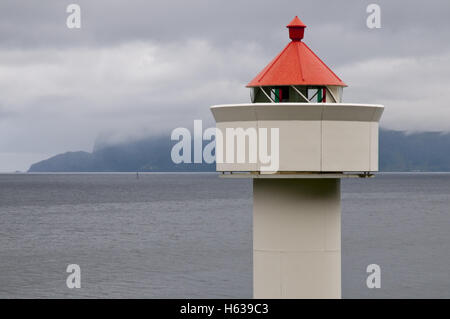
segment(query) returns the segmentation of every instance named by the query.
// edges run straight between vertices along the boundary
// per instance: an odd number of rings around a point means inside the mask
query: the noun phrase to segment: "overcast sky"
[[[249,102],[249,93],[245,86],[289,41],[286,25],[297,14],[307,26],[304,41],[350,86],[344,90],[344,102],[384,104],[386,108],[380,125],[386,128],[410,131],[450,131],[450,1],[388,0],[371,1],[357,0],[234,1],[230,0],[178,1],[126,0],[0,0],[0,171],[27,170],[30,164],[61,152],[81,150],[91,151],[96,140],[113,142],[171,130],[179,126],[192,126],[193,119],[204,119],[209,126],[214,124],[208,107],[214,104]],[[374,2],[381,6],[382,29],[369,29],[366,25],[366,6]],[[72,2],[81,6],[81,29],[68,29],[66,8]]]

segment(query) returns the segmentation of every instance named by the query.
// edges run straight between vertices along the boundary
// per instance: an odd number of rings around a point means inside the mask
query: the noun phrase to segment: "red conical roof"
[[[301,28],[301,37],[297,36],[291,36],[292,40],[251,82],[247,84],[247,87],[272,86],[299,85],[324,85],[347,86],[306,44],[301,41],[303,37],[303,31],[306,26],[296,16],[287,27],[291,30],[294,28]]]
[[[306,28],[306,25],[297,17],[299,16],[295,16],[295,18],[287,25],[288,29],[290,27],[302,27]]]

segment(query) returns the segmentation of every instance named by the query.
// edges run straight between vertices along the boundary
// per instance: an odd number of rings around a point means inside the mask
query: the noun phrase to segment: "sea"
[[[248,179],[224,179],[213,173],[98,173],[88,174],[0,174],[0,298],[252,298],[252,182]],[[450,173],[379,173],[373,178],[365,179],[351,178],[342,180],[342,298],[450,298]],[[380,265],[380,288],[368,288],[366,282],[368,275],[367,266],[373,264]],[[66,282],[71,273],[67,271],[68,265],[79,264],[81,289],[69,289]]]

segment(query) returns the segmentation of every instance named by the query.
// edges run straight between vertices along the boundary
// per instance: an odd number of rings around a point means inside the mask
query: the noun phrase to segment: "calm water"
[[[71,174],[0,175],[0,297],[51,297],[113,297],[157,298],[166,297],[216,298],[231,297],[251,298],[252,294],[252,236],[251,231],[252,195],[251,180],[221,180],[214,174],[146,174],[137,179],[134,174]],[[418,174],[384,174],[372,179],[353,179],[343,181],[342,249],[343,255],[343,297],[348,298],[443,297],[450,298],[450,174]],[[366,266],[373,262],[382,267],[382,289],[366,289]],[[67,265],[73,263],[81,265],[82,288],[69,290],[65,285]]]

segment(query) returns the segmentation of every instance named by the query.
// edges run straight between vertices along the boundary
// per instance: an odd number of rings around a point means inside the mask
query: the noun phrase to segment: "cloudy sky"
[[[213,104],[249,102],[249,93],[245,86],[289,41],[286,25],[297,14],[307,26],[304,41],[350,86],[344,90],[344,102],[380,103],[386,106],[381,125],[386,128],[410,131],[450,131],[450,0],[423,1],[413,0],[297,0],[293,1],[239,0],[176,0],[69,0],[0,0],[0,171],[27,170],[30,164],[61,152],[80,150],[91,151],[96,141],[111,142],[169,131],[178,126],[191,126],[194,119],[204,119],[209,126],[214,124],[208,108]],[[81,6],[81,29],[68,29],[66,8],[71,2]],[[381,6],[381,29],[368,29],[366,8],[372,2]]]

